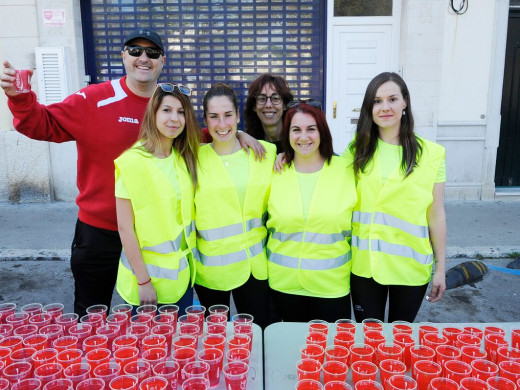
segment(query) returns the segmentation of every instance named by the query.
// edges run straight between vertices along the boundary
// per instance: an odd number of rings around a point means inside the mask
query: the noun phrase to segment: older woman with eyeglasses
[[[319,101],[311,99],[306,101],[294,101],[289,103],[281,134],[281,141],[288,167],[280,175],[273,175],[269,200],[267,227],[269,232],[267,245],[269,282],[278,310],[284,321],[305,322],[317,318],[330,321],[351,316],[350,292],[351,226],[352,211],[357,201],[353,171],[347,168],[346,159],[333,155],[332,137]]]
[[[123,246],[119,266],[116,286],[119,293],[125,301],[135,306],[147,304],[168,304],[175,303],[182,309],[192,304],[193,292],[191,281],[194,267],[191,250],[195,248],[194,213],[194,190],[197,185],[197,159],[200,140],[200,128],[189,97],[191,92],[188,87],[171,84],[159,84],[147,105],[137,143],[123,153],[115,161],[115,188],[118,229]]]

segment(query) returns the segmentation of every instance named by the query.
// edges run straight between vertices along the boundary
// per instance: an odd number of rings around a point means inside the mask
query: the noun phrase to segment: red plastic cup
[[[411,334],[405,333],[395,333],[393,337],[394,344],[399,345],[403,348],[403,361],[406,365],[408,370],[411,368],[411,364],[410,349],[411,347],[415,346],[415,340],[413,339]]]
[[[8,336],[1,339],[0,340],[0,347],[5,347],[11,349],[11,351],[14,351],[22,348],[23,346],[23,338],[19,336]]]
[[[470,361],[481,359],[487,359],[487,353],[478,346],[476,345],[465,345],[460,348],[461,354],[461,360],[468,364],[472,362]]]
[[[235,335],[240,334],[244,334],[250,337],[251,341],[250,345],[250,349],[252,348],[253,338],[253,329],[252,324],[240,324],[240,323],[234,325],[234,333]]]
[[[385,337],[380,331],[376,330],[367,330],[364,334],[364,341],[366,345],[370,345],[374,348],[375,352],[373,356],[373,362],[377,364],[379,363],[379,358],[378,347],[380,344],[384,344],[386,340]]]
[[[348,368],[346,364],[339,361],[327,361],[322,365],[323,373],[323,378],[324,384],[333,381],[346,381],[347,376]]]
[[[143,323],[133,322],[135,323],[131,323],[128,329],[128,334],[135,335],[137,338],[137,346],[141,351],[142,349],[142,342],[143,338],[147,336],[150,332],[150,328],[147,324]]]
[[[74,313],[64,313],[54,317],[54,322],[57,324],[62,326],[64,331],[64,335],[70,335],[69,332],[70,327],[77,324],[79,319],[79,318],[78,314]]]
[[[128,324],[128,319],[125,313],[113,313],[108,315],[107,316],[106,321],[106,325],[113,325],[118,327],[118,333],[116,334],[116,338],[126,333],[127,328]]]
[[[499,347],[504,346],[508,346],[507,342],[501,334],[495,333],[489,333],[484,336],[484,348],[488,355],[488,359],[494,363],[497,363],[497,351]]]
[[[36,368],[42,365],[49,363],[56,363],[57,361],[57,355],[58,353],[56,349],[52,348],[46,348],[41,350],[37,350],[32,356],[34,368]]]
[[[209,315],[216,314],[223,314],[227,317],[229,313],[229,306],[222,304],[217,304],[209,307],[208,310]]]
[[[137,390],[138,382],[137,378],[131,375],[121,375],[111,380],[109,384],[109,389],[112,390]]]
[[[0,362],[6,363],[4,364],[7,365],[11,363],[10,356],[12,352],[10,348],[4,347],[0,347]],[[0,371],[1,373],[1,369]]]
[[[141,344],[142,344],[143,351],[154,348],[159,348],[167,350],[166,349],[166,337],[163,335],[157,335],[151,334],[149,335],[144,337]]]
[[[61,303],[57,302],[55,303],[51,303],[46,305],[42,307],[42,312],[45,313],[50,313],[53,318],[53,322],[58,317],[63,314],[64,309],[64,305]]]
[[[333,342],[335,346],[336,345],[342,346],[348,348],[355,343],[355,333],[347,331],[338,331],[334,336]]]
[[[30,324],[29,323],[30,314],[25,312],[16,312],[9,315],[5,318],[5,322],[6,324],[10,324],[15,328],[19,326]]]
[[[249,365],[250,353],[249,349],[245,348],[235,348],[227,351],[226,356],[226,358],[228,362],[235,361],[241,361]]]
[[[325,352],[326,361],[339,361],[344,363],[348,365],[348,362],[350,353],[348,348],[341,346],[337,345],[339,346],[331,346],[326,349]]]
[[[150,363],[150,364],[152,368],[157,364],[166,360],[167,358],[167,352],[165,348],[149,348],[151,349],[146,349],[142,354],[142,359]]]
[[[489,378],[486,382],[488,385],[490,390],[516,390],[516,386],[514,382],[507,378],[503,377],[500,377],[496,376],[498,377],[493,377]]]
[[[102,325],[104,322],[106,317],[104,317],[102,313],[94,312],[85,315],[80,318],[80,323],[87,324],[91,325],[92,329],[92,334],[95,334],[98,327]]]
[[[141,305],[137,307],[136,312],[138,314],[144,314],[151,315],[153,318],[157,313],[157,305],[149,304],[144,304],[146,305]]]
[[[209,381],[209,372],[210,368],[208,363],[201,361],[196,360],[196,361],[189,362],[182,368],[181,375],[183,379],[183,383],[190,378],[205,378]]]
[[[209,389],[210,385],[209,380],[205,378],[195,377],[187,379],[182,386],[182,390],[204,390]]]
[[[90,365],[87,363],[74,363],[64,369],[63,374],[65,378],[71,380],[75,387],[81,382],[90,377],[91,369]]]
[[[403,361],[403,349],[400,345],[396,344],[392,345],[386,345],[382,343],[377,346],[377,350],[376,352],[378,365],[382,360],[389,359]]]
[[[378,373],[378,368],[375,364],[370,361],[359,360],[353,362],[350,367],[352,371],[352,380],[355,386],[358,381],[365,380],[371,380],[375,381]]]
[[[160,335],[164,336],[166,340],[166,344],[167,354],[170,355],[171,353],[172,341],[174,333],[174,329],[172,325],[164,324],[159,324],[152,327],[151,331],[151,335]]]
[[[486,326],[484,329],[484,339],[487,334],[497,334],[503,336],[504,338],[506,334],[504,329],[500,327],[494,326]]]
[[[88,364],[91,366],[92,372],[94,371],[96,367],[103,363],[109,363],[111,356],[111,351],[106,348],[98,348],[90,351],[85,354],[85,358]]]
[[[62,365],[64,369],[73,364],[81,363],[83,355],[83,352],[79,349],[68,349],[62,351],[58,353],[57,358],[56,357],[58,363]]]
[[[168,360],[167,361],[161,362],[154,366],[152,370],[155,376],[159,376],[165,378],[168,382],[169,386],[172,390],[177,388],[177,382],[179,374],[179,365],[176,361]]]
[[[519,362],[509,361],[503,361],[498,364],[499,368],[499,375],[508,379],[509,379],[515,383],[520,379],[520,364]]]
[[[367,361],[372,362],[375,351],[373,347],[369,345],[359,344],[354,344],[349,348],[350,352],[350,365],[357,361]]]
[[[464,327],[463,330],[463,334],[467,334],[471,335],[476,336],[481,340],[483,339],[483,333],[484,333],[481,329],[474,327],[468,326],[470,327]]]
[[[436,326],[424,324],[419,326],[418,332],[419,338],[419,343],[420,345],[424,345],[424,335],[427,333],[431,333],[438,334],[439,330]]]
[[[518,349],[520,349],[520,329],[512,329],[511,332],[511,347]]]
[[[132,305],[126,304],[115,305],[111,310],[112,312],[119,319],[119,315],[123,315],[127,318],[126,319],[121,325],[121,335],[126,334],[130,321],[132,310],[133,309]],[[109,316],[107,314],[107,322]]]
[[[175,337],[174,337],[172,341],[174,350],[181,348],[189,347],[190,348],[197,349],[198,345],[198,339],[196,336],[192,335],[179,335]]]
[[[32,373],[32,367],[31,363],[27,362],[19,362],[15,363],[12,363],[6,366],[2,371],[3,377],[9,381],[9,383],[13,384],[23,379],[30,378]]]
[[[105,324],[97,328],[96,333],[98,335],[102,335],[107,337],[107,348],[112,350],[112,348],[113,340],[120,335],[120,328],[118,325],[111,323],[113,324]]]
[[[108,310],[107,306],[103,304],[98,304],[90,306],[86,309],[86,313],[89,314],[101,314],[103,321],[101,322],[105,323]]]
[[[101,348],[104,349],[108,349],[108,337],[104,335],[100,335],[96,334],[88,337],[83,341],[82,348],[86,355],[90,351]]]
[[[329,325],[327,321],[318,319],[316,319],[308,321],[309,328],[308,331],[309,333],[316,332],[321,332],[325,334],[327,336],[328,332]]]
[[[497,365],[501,362],[506,360],[520,362],[520,349],[512,348],[514,347],[504,346],[500,346],[497,350]]]
[[[155,316],[147,313],[141,313],[130,317],[130,321],[129,325],[131,326],[136,324],[140,324],[148,326],[150,329],[153,325],[153,317]]]
[[[151,375],[152,371],[151,372],[151,367],[149,363],[141,359],[136,360],[138,361],[134,361],[127,364],[124,369],[124,374],[134,376],[138,379],[138,383],[140,383]]]
[[[31,335],[26,337],[23,341],[24,348],[25,347],[31,347],[37,350],[41,350],[47,348],[48,344],[48,337],[47,335],[35,334],[36,335]]]
[[[17,307],[16,303],[14,303],[8,302],[10,303],[6,303],[0,304],[0,324],[5,324],[6,322],[5,321],[6,317],[16,312],[16,307]]]
[[[251,343],[252,341],[249,335],[237,333],[235,333],[235,334],[229,337],[228,340],[228,347],[229,349],[238,348],[247,348],[251,351]]]
[[[386,382],[391,376],[396,375],[403,375],[407,370],[406,365],[402,361],[395,359],[385,359],[380,361],[379,367],[380,371],[380,379],[381,383],[386,390],[387,387]]]
[[[315,380],[309,379],[305,379],[297,381],[295,389],[298,390],[323,390],[324,388],[320,382]]]
[[[389,390],[416,390],[417,388],[417,382],[412,378],[405,375],[393,375],[393,376],[389,378],[387,382]]]
[[[234,315],[233,315],[231,320],[232,320],[234,327],[245,324],[252,325],[254,320],[254,318],[251,314],[243,313],[239,313]]]
[[[497,365],[487,360],[480,359],[478,360],[473,360],[470,364],[472,368],[472,377],[485,381],[490,377],[498,375],[499,369]]]
[[[128,347],[137,347],[138,343],[138,339],[137,336],[129,334],[125,334],[127,335],[122,335],[114,339],[112,346],[114,351],[121,348]]]
[[[426,333],[423,338],[423,341],[424,345],[428,346],[434,349],[438,346],[443,345],[447,345],[449,344],[449,340],[446,336],[440,335],[437,333]]]
[[[45,385],[44,384],[43,390],[73,390],[73,383],[69,379],[65,379],[61,378],[60,379],[56,379],[49,382]]]
[[[185,347],[176,349],[172,353],[172,359],[178,363],[180,367],[178,380],[179,384],[182,384],[183,380],[181,373],[183,368],[187,363],[195,361],[197,356],[197,352],[194,348]]]
[[[10,359],[12,363],[24,361],[26,361],[32,364],[32,356],[36,351],[36,349],[29,347],[24,347],[22,348],[12,352],[10,355]]]
[[[92,325],[85,323],[76,323],[78,324],[71,325],[68,329],[68,334],[72,336],[74,336],[78,338],[78,346],[82,346],[83,345],[83,341],[88,337],[92,335],[93,330]]]
[[[336,332],[345,331],[347,331],[355,334],[356,330],[356,322],[355,320],[347,319],[339,319],[335,321],[336,328]]]
[[[471,377],[473,378],[464,378],[461,380],[460,387],[458,387],[462,390],[488,390],[489,388],[486,382],[482,380],[478,379]]]
[[[175,318],[173,314],[164,313],[160,313],[156,315],[153,318],[152,322],[153,326],[160,325],[169,325],[173,326],[174,322],[175,322]]]
[[[20,381],[14,384],[10,387],[11,390],[40,390],[42,387],[41,381],[35,378],[29,378],[21,380]],[[0,390],[5,389],[9,388],[8,387],[2,387],[2,383],[0,382]],[[4,379],[0,379],[0,381],[5,380],[3,381],[7,381]]]
[[[324,385],[323,390],[353,390],[351,386],[347,383],[343,381],[331,381]]]
[[[125,366],[131,362],[136,362],[139,357],[140,352],[138,348],[134,347],[122,347],[117,349],[113,352],[113,356],[116,363],[120,365],[122,370],[124,370]]]
[[[442,335],[448,338],[448,343],[453,346],[457,346],[457,335],[462,334],[463,330],[459,328],[451,327],[447,327],[442,329]]]
[[[93,371],[93,376],[102,379],[105,383],[105,388],[108,388],[111,380],[119,376],[121,372],[121,368],[119,364],[114,362],[106,362],[108,363],[103,363],[97,366]]]
[[[204,320],[206,311],[206,307],[205,307],[201,305],[190,305],[192,306],[188,306],[185,310],[186,314],[190,315],[191,314],[197,316],[198,320],[198,325],[200,329],[199,337],[201,335],[203,330],[204,324]]]
[[[38,328],[37,326],[33,324],[28,324],[30,325],[23,325],[18,327],[12,331],[12,335],[22,337],[23,340],[27,337],[38,333]]]
[[[208,348],[204,350],[197,353],[198,359],[207,363],[210,368],[208,373],[209,377],[210,387],[215,387],[219,384],[220,378],[220,374],[222,370],[223,364],[223,353],[220,349],[214,348]]]
[[[383,390],[383,386],[379,383],[374,380],[361,380],[354,384],[354,389],[357,390]]]
[[[161,314],[163,313],[173,315],[174,317],[174,321],[172,325],[174,328],[174,334],[176,331],[177,323],[179,308],[177,305],[171,304],[169,305],[164,305],[159,307],[158,309],[158,313]]]
[[[151,377],[144,379],[139,385],[139,390],[164,390],[168,387],[168,382],[165,378],[157,376],[151,376]]]
[[[16,69],[15,72],[15,88],[17,93],[27,93],[31,91],[31,86],[30,81],[31,73],[29,69]]]
[[[99,378],[89,378],[82,381],[76,386],[76,390],[104,390],[105,386],[105,384],[103,380]]]
[[[39,379],[44,387],[48,383],[56,379],[61,379],[63,376],[63,367],[58,363],[47,363],[34,369],[34,378]]]
[[[53,322],[53,318],[51,314],[49,313],[39,313],[32,315],[29,319],[29,324],[31,324],[35,325],[39,328],[50,324]]]
[[[212,334],[205,336],[202,340],[202,344],[203,342],[204,349],[215,348],[220,349],[224,354],[224,351],[226,343],[226,337],[222,335],[218,334]]]
[[[39,328],[39,333],[42,334],[46,334],[48,337],[48,341],[49,345],[52,345],[52,342],[57,339],[63,336],[64,336],[64,332],[62,326],[57,324],[50,324]]]
[[[446,361],[453,360],[461,360],[461,353],[459,349],[453,346],[445,344],[446,345],[440,345],[436,347],[435,361],[443,367]],[[443,369],[443,375],[445,373]]]
[[[362,321],[363,331],[366,332],[372,330],[376,330],[382,332],[383,330],[383,321],[373,318],[367,318]]]
[[[297,370],[298,380],[307,379],[311,379],[319,381],[322,365],[319,361],[312,359],[301,359],[296,362],[296,366]],[[239,363],[241,362],[236,362]]]
[[[43,305],[39,303],[29,303],[31,304],[27,304],[21,307],[21,312],[24,312],[29,314],[30,316],[41,313],[42,311]]]
[[[241,390],[247,388],[247,378],[249,367],[248,365],[242,362],[230,362],[223,367],[223,372],[225,377],[226,389],[229,390]]]
[[[209,324],[217,324],[226,325],[228,320],[228,318],[227,314],[223,313],[212,313],[214,314],[209,314],[206,318],[206,323]]]
[[[63,336],[54,340],[52,343],[52,347],[54,348],[59,352],[70,349],[76,349],[78,346],[78,338],[75,336]]]
[[[0,378],[0,390],[8,390],[10,385],[10,383],[7,379],[3,378]],[[13,387],[10,388],[13,389]],[[30,390],[32,389],[27,389]],[[18,383],[20,383],[19,381]]]
[[[409,321],[395,321],[393,322],[392,323],[392,331],[393,335],[400,333],[403,333],[411,335],[413,334],[413,329]]]
[[[415,362],[412,377],[416,380],[417,384],[418,390],[428,390],[430,384],[433,379],[441,376],[442,368],[439,364],[433,361],[423,360],[419,360]]]
[[[433,379],[432,379],[430,383],[430,389],[433,390],[458,390],[459,388],[459,384],[454,381],[450,379],[442,377],[438,377]]]
[[[226,326],[224,323],[207,323],[207,334],[219,334],[225,336],[226,336],[227,327]]]
[[[323,364],[325,353],[325,351],[322,346],[315,344],[306,344],[300,347],[301,356],[301,359],[313,359],[318,361]]]
[[[416,361],[421,360],[425,360],[434,361],[435,359],[435,352],[432,348],[422,345],[416,345],[410,348],[410,365],[412,368],[412,375],[413,373],[413,368]]]
[[[471,377],[472,373],[472,369],[470,365],[461,361],[455,360],[451,360],[444,363],[444,370],[446,378],[454,380],[458,385],[462,379],[467,377]]]
[[[8,324],[7,323],[3,324],[0,324],[0,338],[11,336],[13,333],[14,327],[12,324]]]

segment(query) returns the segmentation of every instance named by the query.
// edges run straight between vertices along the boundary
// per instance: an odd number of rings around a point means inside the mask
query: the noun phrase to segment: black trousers
[[[74,300],[74,312],[81,317],[86,314],[86,309],[90,306],[96,304],[103,304],[110,308],[114,287],[116,282],[119,259],[121,254],[122,246],[118,232],[95,227],[82,222],[78,219],[76,225],[74,238],[72,242],[70,264],[75,283]]]
[[[372,278],[366,278],[351,274],[350,278],[352,299],[356,321],[360,323],[363,319],[370,318],[375,318],[385,322],[385,309],[388,297],[389,310],[387,323],[399,320],[404,321],[413,322],[419,310],[427,290],[428,284],[417,286],[391,285],[382,285],[378,283]]]
[[[257,280],[251,275],[247,282],[241,286],[229,291],[223,291],[211,289],[197,284],[195,284],[195,290],[199,298],[201,304],[207,308],[213,305],[222,304],[230,306],[231,293],[238,313],[245,313],[253,315],[255,323],[263,329],[270,324],[278,320],[274,318],[271,306],[270,289],[267,280]]]
[[[279,313],[284,321],[289,322],[307,322],[314,319],[320,319],[332,323],[339,319],[350,319],[351,315],[351,307],[350,294],[343,297],[335,298],[323,298],[289,294],[273,290],[273,297]]]

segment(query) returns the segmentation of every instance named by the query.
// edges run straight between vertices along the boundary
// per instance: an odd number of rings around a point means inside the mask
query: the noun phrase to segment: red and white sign
[[[62,25],[66,24],[65,15],[65,11],[66,10],[63,9],[59,10],[43,10],[43,24],[46,25]]]

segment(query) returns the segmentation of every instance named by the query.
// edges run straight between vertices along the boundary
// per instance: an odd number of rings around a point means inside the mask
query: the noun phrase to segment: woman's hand
[[[241,146],[246,152],[248,154],[250,153],[249,149],[250,147],[255,155],[255,161],[261,161],[265,158],[266,150],[264,146],[260,142],[250,135],[246,133],[242,132],[237,132],[237,138]]]
[[[285,153],[279,153],[276,158],[273,168],[274,172],[276,173],[280,173],[284,171],[286,162],[285,159]]]
[[[446,277],[444,272],[438,272],[436,271],[432,279],[432,289],[427,299],[429,302],[433,303],[438,301],[442,299],[444,292],[446,289]]]
[[[139,287],[139,295],[140,305],[150,304],[155,305],[157,305],[157,294],[155,289],[152,283],[150,282]]]

